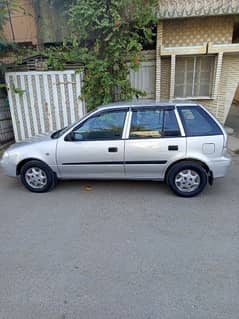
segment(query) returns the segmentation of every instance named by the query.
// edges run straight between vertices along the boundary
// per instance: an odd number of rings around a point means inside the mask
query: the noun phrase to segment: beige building
[[[161,6],[157,31],[156,70],[156,100],[194,100],[202,103],[208,107],[217,117],[220,121],[224,123],[226,119],[239,82],[239,0],[179,0],[175,1],[171,0],[160,0],[160,6]]]

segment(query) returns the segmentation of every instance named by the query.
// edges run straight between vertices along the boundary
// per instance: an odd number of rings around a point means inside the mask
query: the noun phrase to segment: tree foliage
[[[137,70],[140,60],[140,53],[145,43],[151,43],[154,35],[153,30],[157,22],[156,15],[158,11],[158,0],[48,0],[50,5],[58,7],[63,5],[64,13],[68,20],[69,33],[63,45],[43,49],[41,52],[48,56],[48,66],[54,69],[63,69],[66,63],[76,63],[83,66],[78,70],[84,72],[83,97],[86,101],[89,110],[94,108],[99,105],[109,103],[118,100],[129,100],[136,94],[144,94],[131,87],[129,79],[129,74],[131,69]],[[21,50],[17,55],[18,60],[26,54],[26,51],[30,54],[29,50]],[[34,47],[32,52],[36,53]],[[2,21],[6,21],[3,16]]]
[[[4,31],[4,27],[7,22],[9,18],[9,14],[11,11],[16,9],[16,2],[11,0],[5,1],[7,0],[0,0],[0,56],[2,56],[7,52],[10,50],[12,50],[14,47],[13,43],[9,43],[6,39],[3,32]]]
[[[144,94],[131,87],[128,77],[130,69],[135,69],[139,66],[140,52],[142,49],[142,43],[152,41],[153,33],[153,27],[156,23],[156,16],[158,0],[74,0],[67,13],[69,18],[69,23],[71,34],[63,47],[48,50],[49,59],[49,63],[54,66],[59,68],[62,63],[70,61],[81,62],[84,64],[84,79],[83,96],[86,100],[89,110],[99,105],[118,100],[130,100],[135,93]]]
[[[4,37],[3,36],[3,30],[4,26],[7,21],[8,10],[6,1],[0,0],[0,41],[2,41]]]

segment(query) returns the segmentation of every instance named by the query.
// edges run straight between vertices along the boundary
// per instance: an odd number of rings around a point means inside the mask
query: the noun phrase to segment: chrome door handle
[[[109,147],[108,150],[108,152],[118,152],[118,148],[116,147]]]

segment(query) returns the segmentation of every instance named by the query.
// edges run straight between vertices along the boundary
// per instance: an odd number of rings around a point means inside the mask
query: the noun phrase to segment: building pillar
[[[156,52],[156,88],[155,86],[156,93],[155,95],[156,101],[160,101],[161,95],[161,61],[160,50],[162,45],[163,39],[163,23],[164,22],[160,21],[157,26],[157,33]]]
[[[175,73],[176,59],[176,55],[174,54],[172,55],[171,56],[171,69],[170,86],[170,100],[173,100],[174,99],[175,87]]]
[[[222,68],[223,58],[223,52],[220,52],[218,55],[217,59],[217,63],[215,79],[213,91],[212,97],[213,99],[217,99],[218,95],[218,93],[221,77]],[[218,117],[219,106],[219,102],[217,100],[217,104],[216,115]]]
[[[216,99],[218,94],[219,85],[220,81],[222,68],[223,56],[223,52],[221,52],[218,54],[217,61],[216,72],[214,86],[213,93],[212,97],[214,98],[212,99]]]

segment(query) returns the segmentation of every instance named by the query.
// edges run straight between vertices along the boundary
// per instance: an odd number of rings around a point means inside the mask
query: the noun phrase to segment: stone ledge
[[[170,47],[166,47],[162,45],[160,48],[160,55],[162,56],[181,55],[185,55],[202,54],[206,54],[207,52],[207,43],[202,44],[204,45],[190,46],[184,46]]]
[[[239,53],[239,44],[235,43],[231,44],[214,44],[209,42],[208,47],[208,54],[226,53]]]

